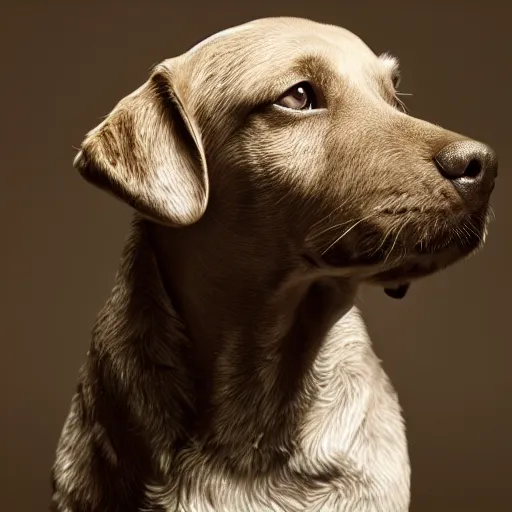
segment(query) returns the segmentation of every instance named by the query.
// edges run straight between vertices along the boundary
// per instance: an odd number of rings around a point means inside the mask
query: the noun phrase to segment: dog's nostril
[[[470,178],[475,178],[479,175],[482,170],[482,166],[481,162],[475,159],[472,159],[469,163],[463,175]]]
[[[447,178],[451,180],[458,180],[461,178],[467,178],[480,181],[480,176],[486,176],[489,180],[493,180],[496,176],[497,172],[497,160],[495,152],[490,147],[485,144],[470,140],[457,141],[447,145],[443,148],[435,155],[434,160],[440,172]]]

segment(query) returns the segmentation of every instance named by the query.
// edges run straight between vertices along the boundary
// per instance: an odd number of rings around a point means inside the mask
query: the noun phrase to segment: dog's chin
[[[382,287],[390,297],[399,299],[405,296],[411,283],[439,272],[456,263],[467,258],[480,250],[485,242],[487,231],[487,222],[480,224],[479,229],[466,234],[463,238],[455,236],[449,232],[445,232],[419,247],[413,242],[404,241],[393,256],[388,249],[384,249],[378,253],[372,253],[371,256],[358,254],[348,253],[346,248],[337,248],[322,256],[322,263],[331,275],[347,276],[366,283]]]
[[[367,278],[367,282],[381,286],[387,289],[393,289],[434,274],[477,253],[485,243],[487,232],[487,221],[480,225],[479,229],[466,234],[464,238],[449,236],[444,236],[427,245],[419,251],[417,247],[405,252],[405,257],[388,267],[379,269],[377,264],[376,272]]]
[[[370,283],[389,288],[397,287],[407,283],[430,276],[468,257],[479,249],[476,245],[471,249],[465,247],[463,251],[458,247],[449,247],[441,251],[428,254],[417,254],[411,255],[395,265],[381,270],[377,269],[375,273],[371,275],[365,280]]]

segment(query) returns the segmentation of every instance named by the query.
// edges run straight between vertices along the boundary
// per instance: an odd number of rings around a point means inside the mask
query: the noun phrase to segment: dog
[[[389,54],[377,56],[357,36],[342,28],[297,18],[265,18],[212,35],[182,55],[157,64],[146,83],[119,102],[101,124],[87,134],[73,164],[85,180],[130,205],[135,213],[113,290],[94,327],[90,347],[57,448],[53,472],[52,509],[61,512],[216,512],[316,511],[403,512],[410,507],[410,467],[404,422],[396,394],[376,357],[355,300],[359,286],[366,282],[383,288],[389,296],[402,299],[411,284],[475,253],[484,244],[491,209],[489,203],[497,174],[497,156],[489,146],[408,115],[400,98],[398,60]]]

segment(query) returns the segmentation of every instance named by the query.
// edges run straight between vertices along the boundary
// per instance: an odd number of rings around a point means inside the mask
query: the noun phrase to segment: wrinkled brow
[[[303,55],[296,59],[291,68],[294,72],[302,74],[307,79],[313,82],[318,87],[324,89],[330,86],[331,82],[337,78],[336,74],[329,60],[318,54],[311,53]]]
[[[262,62],[254,66],[250,70],[235,78],[240,93],[240,100],[248,107],[265,104],[276,100],[291,87],[302,81],[309,81],[317,88],[324,90],[330,87],[333,80],[336,80],[336,75],[328,60],[313,51],[298,56],[290,60],[286,57],[277,60],[274,66],[269,69],[268,62]]]

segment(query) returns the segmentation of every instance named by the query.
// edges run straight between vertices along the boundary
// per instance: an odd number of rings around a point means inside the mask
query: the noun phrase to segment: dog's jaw
[[[342,277],[358,283],[366,283],[381,286],[389,297],[396,299],[401,299],[405,297],[412,282],[422,279],[442,271],[456,263],[470,258],[481,251],[487,239],[489,226],[494,216],[492,209],[487,205],[480,231],[472,233],[471,239],[464,240],[465,244],[461,245],[460,240],[453,236],[452,242],[441,248],[417,253],[412,249],[401,257],[396,259],[391,258],[389,263],[386,256],[382,261],[378,259],[367,261],[345,261],[346,256],[341,250],[341,257],[336,258],[336,251],[331,255],[329,260],[310,251],[305,253],[304,257],[318,276]]]

